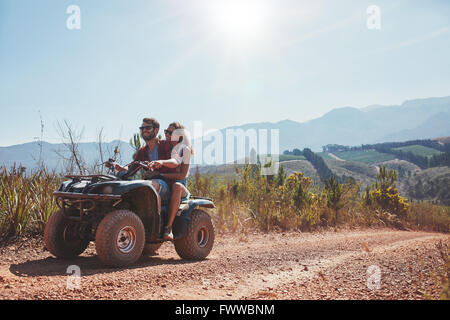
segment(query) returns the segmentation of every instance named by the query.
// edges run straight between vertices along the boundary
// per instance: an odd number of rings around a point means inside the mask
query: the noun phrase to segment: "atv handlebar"
[[[112,159],[108,159],[104,164],[109,169],[108,173],[110,174],[114,174],[116,176],[120,179],[126,179],[134,175],[141,169],[143,169],[153,171],[153,168],[150,167],[150,162],[148,161],[134,161],[128,164],[124,167],[121,168],[126,168],[128,169],[121,172],[115,173],[116,172],[115,167],[116,169],[116,165],[120,165]]]

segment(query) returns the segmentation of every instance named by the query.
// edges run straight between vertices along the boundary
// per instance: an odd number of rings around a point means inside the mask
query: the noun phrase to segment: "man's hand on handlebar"
[[[113,169],[119,172],[126,171],[129,170],[126,167],[122,166],[119,164],[113,161],[106,161],[105,163],[105,167],[110,168],[108,169],[115,168]]]

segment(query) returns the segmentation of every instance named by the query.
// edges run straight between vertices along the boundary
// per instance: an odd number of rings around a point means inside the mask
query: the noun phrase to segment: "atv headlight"
[[[105,194],[112,194],[113,190],[113,187],[111,186],[106,186],[102,189],[102,193]]]

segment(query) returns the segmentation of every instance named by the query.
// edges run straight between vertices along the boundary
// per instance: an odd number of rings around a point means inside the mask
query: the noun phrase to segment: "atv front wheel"
[[[81,254],[87,247],[90,241],[80,237],[79,230],[79,223],[69,220],[65,217],[62,209],[58,209],[49,219],[45,227],[44,236],[45,247],[55,256],[58,258],[72,258]]]
[[[196,209],[191,214],[191,218],[188,227],[188,232],[187,236],[179,239],[175,239],[174,242],[175,250],[181,258],[192,260],[202,260],[207,257],[212,249],[215,237],[215,232],[213,223],[211,217],[204,211]]]
[[[95,243],[97,254],[102,263],[109,266],[117,267],[131,265],[139,259],[142,253],[145,243],[145,232],[143,224],[140,218],[135,214],[128,210],[117,210],[106,215],[100,223],[97,230]]]

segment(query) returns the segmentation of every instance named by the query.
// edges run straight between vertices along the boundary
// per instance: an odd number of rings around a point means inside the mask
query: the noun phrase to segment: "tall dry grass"
[[[260,174],[260,167],[256,165],[247,165],[240,169],[236,168],[237,177],[229,179],[212,175],[202,175],[197,172],[188,179],[188,188],[193,195],[213,198],[217,208],[211,212],[219,231],[228,232],[258,230],[267,231],[276,230],[285,231],[292,230],[309,231],[322,228],[343,226],[356,227],[389,226],[397,228],[407,228],[443,232],[450,232],[450,208],[429,203],[409,203],[407,212],[395,212],[395,208],[379,206],[376,201],[369,201],[359,189],[360,185],[352,181],[338,185],[334,183],[325,188],[315,184],[300,171],[287,176],[282,170],[278,176],[264,176]],[[4,167],[0,172],[0,239],[33,233],[42,233],[50,215],[58,209],[52,194],[64,178],[44,169],[27,175],[15,168],[8,171]],[[375,188],[371,195],[380,193]]]
[[[44,169],[35,172],[27,176],[20,168],[13,167],[9,170],[2,168],[0,174],[0,238],[9,238],[27,233],[42,233],[51,214],[57,210],[56,202],[52,194],[58,187],[62,179],[54,173],[51,173]]]
[[[429,202],[412,202],[408,209],[406,219],[410,228],[421,230],[443,232],[447,233],[450,232],[450,207],[448,206],[437,205]]]
[[[343,184],[334,182],[323,187],[313,185],[312,181],[301,172],[296,172],[287,177],[273,176],[262,176],[258,165],[247,165],[240,169],[236,168],[237,178],[226,181],[219,181],[214,175],[201,175],[197,173],[189,179],[189,188],[192,194],[214,198],[217,207],[214,217],[219,230],[229,231],[246,230],[253,228],[265,231],[274,230],[286,231],[291,230],[309,231],[321,228],[340,226],[360,227],[386,226],[401,229],[409,228],[442,232],[449,232],[450,220],[450,208],[429,203],[417,203],[405,204],[406,199],[399,196],[397,191],[388,193],[390,202],[403,205],[385,205],[384,198],[386,190],[395,190],[396,177],[389,170],[379,174],[380,183],[374,185],[369,191],[370,199],[360,189],[360,184],[354,181],[349,181]],[[387,189],[382,182],[386,179],[387,175],[390,180]]]

